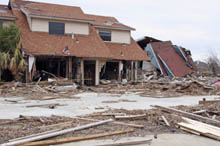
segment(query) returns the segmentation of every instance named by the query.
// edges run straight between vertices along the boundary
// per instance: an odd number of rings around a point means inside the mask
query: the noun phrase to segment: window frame
[[[57,22],[49,21],[48,26],[49,24],[49,31],[48,31],[50,35],[65,35],[65,23],[61,22]],[[60,27],[62,24],[63,29],[62,27],[62,34],[61,31],[61,27]],[[56,29],[56,27],[60,28],[59,29]],[[54,24],[57,25],[57,26],[54,26]]]
[[[112,32],[108,30],[99,30],[99,35],[103,41],[110,42],[112,41]],[[103,35],[105,36],[101,35],[101,33],[110,34],[110,36],[108,35]],[[106,37],[110,37],[108,38],[106,40]]]

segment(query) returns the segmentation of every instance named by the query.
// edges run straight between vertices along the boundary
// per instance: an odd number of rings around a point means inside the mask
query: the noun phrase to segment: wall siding
[[[49,32],[49,21],[54,22],[60,22],[65,23],[65,34],[70,34],[75,33],[73,34],[89,35],[89,25],[86,23],[73,22],[63,21],[56,21],[52,20],[40,19],[32,18],[32,31],[43,32]]]
[[[112,42],[117,43],[123,43],[130,44],[131,38],[131,36],[130,31],[124,31],[116,30],[112,30]]]

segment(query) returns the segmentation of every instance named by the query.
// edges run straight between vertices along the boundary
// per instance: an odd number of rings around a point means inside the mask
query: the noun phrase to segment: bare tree
[[[209,69],[213,74],[214,75],[220,74],[220,58],[219,58],[217,53],[213,51],[211,51],[209,57],[208,57],[206,62],[208,65]]]

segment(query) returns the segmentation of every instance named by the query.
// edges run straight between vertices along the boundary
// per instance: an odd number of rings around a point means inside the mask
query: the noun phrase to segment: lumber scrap
[[[159,109],[160,109],[169,113],[174,113],[181,116],[187,117],[192,119],[197,120],[210,124],[212,124],[220,126],[220,121],[212,119],[198,115],[191,113],[175,109],[171,108],[170,108],[159,106],[155,105],[157,106],[151,106]]]
[[[97,122],[84,125],[68,129],[60,130],[61,131],[56,131],[51,133],[43,134],[33,137],[28,138],[19,140],[6,143],[5,143],[0,146],[8,146],[19,145],[30,142],[41,140],[57,136],[65,134],[70,132],[74,132],[80,130],[89,128],[101,125],[106,123],[114,121],[111,119],[108,120],[102,121]]]
[[[166,116],[161,116],[163,120],[168,127],[170,127],[170,125],[166,118],[164,117]]]
[[[203,100],[199,101],[199,104],[209,104],[220,103],[220,100]]]
[[[183,130],[186,129],[186,131],[194,134],[196,133],[200,135],[204,136],[220,141],[220,128],[200,122],[186,118],[183,117],[184,122],[178,123],[176,124],[181,127],[182,127]]]
[[[103,133],[90,135],[77,137],[72,137],[59,139],[53,140],[42,141],[27,143],[23,145],[25,146],[42,146],[49,145],[60,144],[74,142],[79,141],[92,139],[108,136],[123,134],[125,134],[130,133],[135,131],[132,129],[128,129],[130,130],[126,130],[116,131]]]
[[[121,122],[114,121],[110,123],[113,123],[111,124],[122,125],[136,128],[144,128],[144,126],[142,125],[133,124]],[[95,122],[100,121],[96,119],[83,118],[77,117],[73,117],[76,119],[88,121]]]
[[[137,146],[136,145],[144,144],[148,144],[153,140],[151,139],[147,140],[141,140],[131,141],[116,143],[106,144],[98,145],[95,146],[122,146],[133,145]]]
[[[200,114],[208,112],[205,110],[201,110],[193,112],[193,114]]]
[[[146,114],[141,114],[143,115],[134,115],[120,116],[115,116],[115,119],[142,119],[146,118]]]

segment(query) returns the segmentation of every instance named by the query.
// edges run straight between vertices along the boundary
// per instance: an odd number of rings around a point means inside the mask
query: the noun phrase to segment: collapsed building
[[[138,43],[142,48],[142,49],[146,51],[151,60],[151,65],[153,65],[156,69],[158,71],[159,75],[165,76],[169,76],[170,78],[177,77],[181,77],[196,71],[196,68],[191,56],[191,52],[182,47],[175,45],[173,45],[171,41],[163,41],[159,40],[149,37],[144,37],[144,38],[137,41]],[[142,69],[147,69],[149,65],[148,62],[144,61],[141,65]]]
[[[18,0],[10,0],[8,6],[0,6],[10,12],[10,21],[12,17],[14,22],[18,27],[20,32],[21,48],[28,65],[25,75],[26,81],[31,81],[40,76],[39,72],[44,71],[52,74],[58,77],[62,77],[74,80],[84,85],[99,85],[100,79],[113,80],[122,80],[122,78],[129,80],[135,80],[137,75],[137,65],[139,61],[148,61],[149,59],[147,55],[138,45],[131,36],[131,31],[134,31],[135,29],[121,23],[114,17],[110,17],[85,14],[80,7],[68,6],[52,4]],[[3,25],[5,19],[0,18]]]

